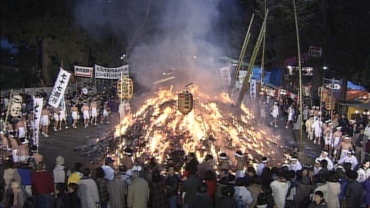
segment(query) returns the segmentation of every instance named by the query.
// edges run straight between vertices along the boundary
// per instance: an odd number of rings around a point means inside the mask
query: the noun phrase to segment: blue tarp
[[[348,89],[357,90],[365,90],[363,91],[367,90],[363,87],[358,85],[356,85],[353,83],[349,81],[347,83],[347,87]]]

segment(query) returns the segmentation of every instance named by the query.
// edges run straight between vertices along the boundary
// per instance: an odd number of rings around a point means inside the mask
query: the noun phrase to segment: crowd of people
[[[291,155],[288,162],[279,167],[272,167],[270,163],[272,158],[262,157],[257,165],[249,163],[245,153],[237,150],[233,156],[221,152],[216,159],[210,154],[206,154],[202,162],[198,161],[195,153],[188,153],[182,160],[170,154],[164,164],[158,164],[154,158],[135,158],[131,148],[123,148],[123,156],[118,163],[114,158],[106,157],[103,165],[96,167],[85,167],[81,162],[76,162],[73,169],[66,168],[63,156],[56,157],[56,164],[52,172],[47,171],[42,156],[32,141],[32,119],[27,119],[33,113],[25,108],[23,118],[11,118],[7,124],[7,131],[0,132],[3,149],[11,151],[5,165],[2,198],[3,205],[7,207],[72,207],[93,208],[97,207],[126,208],[150,207],[155,208],[206,208],[244,208],[325,207],[333,208],[342,207],[370,207],[370,163],[368,159],[367,141],[370,135],[370,121],[364,114],[352,124],[343,116],[339,117],[335,112],[331,118],[315,107],[305,107],[302,114],[307,137],[322,150],[313,167],[305,166],[296,155]],[[54,131],[59,131],[68,127],[77,128],[77,122],[81,122],[84,128],[104,122],[109,122],[109,111],[119,111],[117,101],[109,95],[89,95],[82,92],[66,96],[66,108],[50,109],[44,106],[41,133],[47,138],[50,122]],[[297,111],[294,102],[285,104],[285,109],[275,101],[270,110],[272,118],[270,125],[277,128],[277,119],[284,113],[287,117],[286,128],[296,121]],[[264,106],[260,113],[263,120],[268,111]],[[69,114],[72,121],[66,121]]]

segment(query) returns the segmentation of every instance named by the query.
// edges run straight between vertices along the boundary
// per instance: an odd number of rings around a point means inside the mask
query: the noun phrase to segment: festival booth
[[[369,116],[370,114],[369,109],[370,111],[370,93],[366,91],[354,90],[348,90],[347,92],[346,101],[339,104],[341,109],[344,110],[341,112],[346,112],[349,119],[356,119],[359,115],[360,114],[364,114]]]

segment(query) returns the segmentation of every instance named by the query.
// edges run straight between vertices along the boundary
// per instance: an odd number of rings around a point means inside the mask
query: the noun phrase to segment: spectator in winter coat
[[[286,196],[288,191],[289,185],[290,187],[290,182],[287,182],[286,177],[283,176],[285,175],[284,173],[281,169],[277,174],[278,178],[270,184],[271,190],[272,188],[272,193],[274,200],[275,204],[277,207],[278,208],[284,208]]]
[[[96,180],[95,180],[98,190],[98,191],[100,203],[101,208],[107,208],[109,200],[109,195],[107,187],[109,181],[105,178],[105,174],[104,170],[100,167],[99,167],[97,168],[96,169],[96,174],[95,172]]]
[[[175,173],[175,167],[172,165],[171,164],[168,168],[168,176],[165,181],[165,191],[168,199],[169,205],[170,208],[177,208],[178,194],[178,189],[179,179],[177,175]]]
[[[349,181],[348,185],[346,189],[345,195],[348,201],[348,203],[347,207],[361,207],[364,201],[363,196],[364,190],[362,185],[356,180],[358,176],[357,172],[352,170],[351,170],[347,172],[347,176],[349,180]]]
[[[129,185],[128,190],[127,203],[127,207],[132,208],[146,208],[149,198],[149,189],[148,182],[139,176],[139,171],[135,170],[132,173],[132,183]]]
[[[120,171],[116,170],[114,173],[114,178],[113,180],[108,182],[107,188],[109,195],[109,204],[110,208],[125,208],[126,206],[126,202],[127,188],[125,182],[121,180],[121,175]]]
[[[205,174],[205,182],[207,185],[207,191],[212,200],[213,204],[215,200],[215,194],[217,182],[216,178],[216,174],[211,170],[207,170]]]
[[[245,182],[244,178],[237,178],[236,181],[236,186],[234,187],[235,191],[234,195],[234,199],[236,202],[238,206],[238,208],[245,208],[252,204],[254,199],[253,198],[251,192],[245,186]]]
[[[260,188],[262,188],[262,192],[264,195],[266,199],[266,204],[267,204],[266,208],[273,208],[274,206],[274,200],[272,194],[272,190],[270,186],[265,185]]]
[[[216,200],[215,204],[215,208],[238,208],[238,207],[233,197],[235,192],[235,190],[233,187],[229,186],[223,186],[221,190],[222,197]]]
[[[183,208],[189,208],[191,203],[193,202],[198,188],[200,185],[200,181],[198,177],[196,175],[195,169],[190,169],[188,178],[184,183],[181,188],[181,195],[185,194],[184,195],[184,201]]]
[[[54,202],[54,208],[70,208],[71,206],[70,202],[69,197],[66,192],[67,192],[67,188],[65,183],[58,183],[54,185],[56,186],[55,191],[56,198]]]
[[[46,171],[45,163],[41,162],[37,165],[37,170],[32,175],[32,192],[35,197],[37,207],[43,208],[43,207],[47,208],[50,207],[51,199],[51,194],[54,193],[54,185],[51,172]]]
[[[78,185],[74,183],[70,183],[69,185],[68,183],[68,196],[70,203],[70,208],[81,208],[81,203],[79,197],[77,196],[78,186]]]
[[[53,173],[54,183],[64,183],[66,182],[68,178],[71,174],[70,170],[64,166],[64,158],[61,156],[57,156],[56,159],[56,165],[54,169],[53,168]]]
[[[367,207],[370,207],[370,175],[365,182],[364,181],[363,186],[366,192],[365,199],[365,203]]]
[[[78,195],[81,201],[81,207],[84,208],[91,208],[96,207],[96,205],[100,203],[99,199],[99,195],[97,186],[95,182],[91,177],[91,172],[90,168],[85,168],[82,172],[83,175],[80,180],[78,191]]]
[[[165,185],[163,180],[158,169],[157,169],[153,171],[152,176],[152,182],[150,186],[150,196],[152,207],[163,208],[168,208],[168,202],[165,191]]]
[[[213,204],[211,198],[208,193],[207,191],[207,187],[208,188],[206,183],[202,183],[199,187],[198,185],[198,190],[194,197],[194,200],[190,203],[190,207],[193,208],[205,208],[205,207],[209,208],[213,208]]]
[[[327,204],[324,199],[324,195],[323,192],[319,191],[316,191],[314,194],[314,200],[309,206],[309,208],[328,208]]]

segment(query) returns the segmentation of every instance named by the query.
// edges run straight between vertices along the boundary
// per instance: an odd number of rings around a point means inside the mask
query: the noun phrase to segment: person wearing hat
[[[76,162],[74,166],[74,171],[68,178],[67,184],[73,183],[77,184],[79,183],[82,176],[83,176],[82,171],[82,167],[83,167],[81,162]]]
[[[14,195],[13,201],[12,203],[12,207],[23,207],[25,205],[26,201],[26,194],[22,191],[20,182],[15,181],[13,182],[12,182],[10,186]]]
[[[347,155],[342,158],[338,161],[338,164],[342,164],[342,165],[346,163],[352,164],[351,165],[351,170],[355,169],[357,167],[358,163],[357,158],[353,155],[355,155],[355,152],[351,149],[347,150],[346,153]]]
[[[300,162],[297,157],[294,156],[290,158],[290,161],[289,170],[293,170],[293,171],[297,172],[297,171],[302,169],[302,166]]]
[[[76,104],[77,103],[73,103],[73,105],[70,110],[71,112],[73,122],[72,126],[74,127],[72,128],[77,128],[78,114],[78,108]]]
[[[256,170],[256,174],[259,176],[261,175],[262,171],[267,165],[267,164],[269,161],[270,160],[266,157],[262,157],[262,158],[261,162],[257,164]]]
[[[235,176],[236,178],[240,177],[244,177],[245,176],[245,172],[244,170],[246,165],[244,160],[244,156],[242,152],[239,150],[235,152],[235,158],[237,162],[234,168],[235,174],[236,174]]]
[[[101,166],[104,171],[105,175],[105,177],[108,181],[112,181],[114,178],[114,168],[113,163],[115,162],[111,157],[107,157],[105,160],[105,165]]]
[[[330,131],[325,131],[324,129],[324,150],[330,152],[331,152],[333,141],[333,133]]]
[[[273,118],[273,119],[270,123],[271,126],[279,127],[277,125],[277,119],[279,115],[279,109],[278,102],[274,102],[274,104],[271,108],[270,111]]]
[[[68,177],[71,175],[71,171],[67,168],[65,167],[64,162],[64,158],[61,156],[57,156],[56,159],[56,165],[54,169],[53,170],[53,174],[54,182],[55,184],[60,183],[65,183],[68,181]]]
[[[327,204],[324,199],[324,194],[323,192],[319,190],[320,191],[316,191],[314,192],[314,196],[313,200],[314,199],[309,206],[309,208],[328,208]]]
[[[322,161],[318,158],[316,158],[315,161],[315,163],[313,167],[313,174],[315,175],[319,174],[318,173],[321,169],[321,165],[320,161]]]
[[[109,205],[110,207],[119,208],[125,208],[126,206],[127,184],[121,179],[121,173],[119,170],[115,170],[114,173],[114,178],[113,180],[108,182],[107,186],[107,190],[109,194]]]
[[[133,158],[132,160],[133,153],[131,149],[129,148],[125,148],[123,152],[123,153],[122,157],[121,162],[127,169],[127,170],[132,169],[132,168],[134,165]]]
[[[140,173],[136,170],[132,172],[132,182],[129,186],[128,188],[127,203],[127,207],[132,208],[141,208],[147,207],[148,199],[149,201],[150,191],[149,186],[147,181],[144,179],[140,177]],[[185,184],[189,181],[185,181],[184,186],[183,184],[182,188],[186,188]],[[195,179],[198,180],[195,176],[194,174]]]

